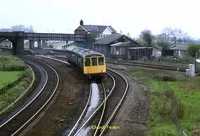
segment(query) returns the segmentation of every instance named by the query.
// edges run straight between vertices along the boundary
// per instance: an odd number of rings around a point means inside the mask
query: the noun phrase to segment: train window
[[[92,66],[97,66],[97,58],[92,58]]]
[[[86,58],[85,61],[85,66],[90,66],[90,58]]]
[[[104,58],[103,57],[99,57],[98,60],[99,65],[104,65]]]

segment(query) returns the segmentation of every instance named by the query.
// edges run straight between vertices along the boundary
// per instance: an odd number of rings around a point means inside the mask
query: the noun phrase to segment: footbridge
[[[11,41],[13,45],[12,50],[13,54],[23,54],[24,48],[24,40],[29,40],[30,46],[30,48],[33,48],[34,46],[34,42],[37,41],[39,42],[37,43],[41,43],[41,41],[55,40],[62,41],[69,41],[82,42],[86,42],[86,39],[87,35],[79,34],[69,34],[51,33],[28,33],[21,31],[16,31],[14,32],[0,32],[0,44],[3,40],[7,39]],[[40,46],[39,44],[38,46]]]

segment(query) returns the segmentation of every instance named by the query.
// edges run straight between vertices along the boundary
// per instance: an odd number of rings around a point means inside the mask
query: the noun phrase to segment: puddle
[[[97,108],[99,101],[100,98],[98,85],[96,83],[92,83],[91,85],[92,89],[92,93],[91,98],[90,105],[88,109],[82,122],[84,122],[86,121],[95,110]],[[76,136],[87,136],[87,134],[91,128],[86,126],[78,133],[78,135]],[[65,130],[64,134],[62,135],[65,136],[69,133],[69,130]],[[80,123],[82,124],[84,123]]]

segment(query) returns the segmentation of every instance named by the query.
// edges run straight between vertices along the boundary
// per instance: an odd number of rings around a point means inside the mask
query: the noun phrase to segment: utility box
[[[191,76],[195,76],[195,65],[193,64],[189,64],[189,75]]]

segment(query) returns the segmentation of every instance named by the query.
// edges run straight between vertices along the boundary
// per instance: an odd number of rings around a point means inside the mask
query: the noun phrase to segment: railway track
[[[86,114],[87,110],[90,105],[90,102],[92,94],[92,89],[91,91],[92,85],[90,84],[91,87],[90,88],[88,99],[84,109],[83,110],[80,116],[71,130],[68,135],[74,135],[74,132],[77,128],[79,124],[83,119],[85,114]],[[99,114],[99,119],[96,124],[98,125],[96,126],[99,126],[102,120],[104,113],[106,105],[106,102],[101,104],[103,104],[103,106],[102,111],[100,115]],[[100,86],[101,86],[102,90],[101,88],[103,95],[103,100],[106,101],[105,98],[106,100],[106,91],[105,87],[103,83],[97,85]],[[65,59],[59,60],[61,59],[51,58],[52,57],[39,56],[41,57],[50,59],[61,62],[62,63],[64,63],[68,65],[68,64]],[[99,130],[95,130],[94,133],[94,135],[96,135],[98,131]]]
[[[73,133],[71,132],[75,129],[70,130],[72,131],[67,135],[69,136],[73,134],[73,136],[75,136],[79,135],[82,129],[86,126],[90,126],[90,127],[95,130],[90,130],[93,131],[92,134],[94,136],[99,135],[103,135],[109,127],[109,125],[114,116],[122,103],[122,102],[124,99],[128,89],[128,83],[124,77],[116,72],[115,72],[110,69],[109,68],[109,73],[107,73],[110,78],[112,79],[113,83],[112,89],[110,90],[108,94],[106,94],[105,88],[103,89],[105,93],[103,102],[99,105],[89,118],[80,126],[78,130],[75,130],[77,132]],[[93,122],[99,113],[101,111],[98,122],[96,123],[97,125],[92,124],[91,122]],[[103,86],[105,86],[104,83]],[[78,124],[77,122],[76,125]]]
[[[5,120],[1,121],[0,128],[0,136],[5,136],[16,135],[24,129],[42,110],[49,102],[54,95],[57,89],[59,82],[59,77],[57,73],[52,67],[47,64],[38,61],[32,60],[32,61],[25,59],[30,63],[31,63],[36,66],[39,67],[45,71],[46,78],[44,77],[41,78],[45,80],[45,82],[42,88],[40,88],[34,96],[33,98],[33,95],[30,101],[29,99],[27,104],[22,107],[21,107],[19,111]]]
[[[144,67],[158,69],[170,70],[174,71],[178,71],[185,72],[188,67],[184,67],[180,66],[181,67],[168,65],[151,64],[140,62],[133,61],[135,62],[128,61],[118,60],[116,61],[111,59],[107,59],[106,62],[110,64],[122,65],[133,66]],[[200,68],[198,67],[197,66],[196,72],[198,73],[200,72]]]
[[[80,120],[81,122],[84,118],[84,115],[86,111],[89,104],[89,100],[91,97],[91,92],[90,90],[90,95],[84,109],[79,118],[75,124],[72,128],[68,135],[69,136],[74,136],[79,135],[82,129],[87,126],[90,126],[90,132],[89,133],[94,136],[99,135],[103,135],[108,129],[109,125],[123,101],[128,90],[128,83],[126,79],[123,76],[116,72],[110,69],[107,70],[110,72],[107,72],[108,77],[110,78],[112,82],[112,86],[108,93],[106,93],[106,90],[104,86],[108,86],[106,84],[102,83],[102,90],[104,93],[104,98],[103,102],[101,102],[94,112],[93,112],[85,122],[80,124]],[[49,58],[55,60],[65,63],[67,63],[66,60],[67,59],[62,58],[61,60],[54,58]],[[93,122],[96,122],[95,125],[96,129],[95,127],[92,131],[91,129],[91,126],[94,126]],[[93,120],[98,120],[97,122],[95,121]],[[109,83],[108,83],[109,85],[111,84]]]
[[[86,125],[87,128],[84,129],[88,129],[88,125],[89,126],[91,126],[95,123],[98,128],[100,126],[104,115],[106,106],[106,102],[103,101],[106,101],[106,91],[105,87],[103,83],[98,83],[100,84],[97,84],[101,91],[103,95],[102,97],[103,99],[102,98],[102,103],[99,104],[104,104],[100,108],[101,111],[99,113],[95,113],[98,115],[94,115],[92,118],[92,121],[87,123],[87,124],[84,125],[85,122],[84,122],[81,124],[80,121],[84,119],[84,115],[86,115],[87,110],[90,105],[89,106],[89,101],[90,103],[92,93],[91,92],[96,91],[98,90],[90,90],[90,95],[89,95],[87,104],[86,105],[84,109],[79,118],[72,129],[71,130],[69,134],[68,135],[68,136],[81,135],[79,134],[83,132],[79,132],[83,129],[84,126],[85,127]],[[88,136],[88,133],[93,134],[91,135],[96,136],[98,132],[98,129],[96,129],[96,130],[88,132],[87,134]],[[92,116],[89,116],[89,117],[84,120],[86,120],[90,118]],[[78,131],[78,132],[75,130],[79,129],[80,131]],[[83,127],[81,129],[80,128],[80,126]]]
[[[103,135],[108,130],[109,132],[109,125],[117,112],[119,109],[123,101],[124,100],[128,90],[129,85],[125,77],[117,72],[110,69],[106,69],[109,70],[109,74],[115,79],[115,86],[114,91],[107,101],[107,107],[108,107],[106,111],[103,119],[101,123],[103,127],[104,128],[100,129],[99,136]],[[121,126],[117,126],[115,127],[119,127]]]
[[[106,63],[110,64],[119,65],[132,66],[143,67],[156,69],[167,70],[176,71],[185,72],[188,67],[179,66],[181,67],[169,65],[153,64],[145,63],[141,62],[133,61],[120,60],[106,59]],[[63,55],[56,55],[56,58],[63,59],[65,59]],[[197,72],[199,76],[200,73],[200,69],[198,66],[196,69],[196,74]]]

